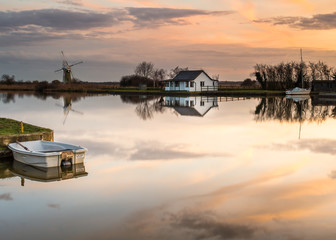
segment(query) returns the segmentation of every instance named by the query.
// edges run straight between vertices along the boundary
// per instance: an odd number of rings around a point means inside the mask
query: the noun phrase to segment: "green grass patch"
[[[21,130],[20,121],[4,118],[0,118],[0,135],[10,135],[21,134]],[[23,123],[23,134],[37,133],[42,132],[50,132],[51,130],[49,129],[40,127],[25,123]]]

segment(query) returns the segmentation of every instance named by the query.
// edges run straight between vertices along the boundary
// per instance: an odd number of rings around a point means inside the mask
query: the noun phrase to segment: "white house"
[[[202,70],[190,70],[186,71],[181,71],[171,80],[164,81],[166,82],[165,89],[165,91],[187,91],[191,92],[200,91],[217,91],[218,89],[218,80],[215,80],[211,78]]]
[[[173,108],[179,115],[184,116],[195,116],[202,117],[207,113],[213,108],[218,106],[218,101],[217,97],[207,97],[195,96],[181,97],[165,96],[164,99],[164,106],[167,107]]]

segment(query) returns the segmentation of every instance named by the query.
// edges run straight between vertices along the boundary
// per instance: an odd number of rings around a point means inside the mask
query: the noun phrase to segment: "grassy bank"
[[[21,126],[20,122],[15,120],[4,118],[0,118],[0,136],[3,135],[12,135],[21,134]],[[45,128],[40,127],[25,123],[23,123],[23,126],[24,134],[39,133],[44,132],[48,132],[52,131],[52,130]]]

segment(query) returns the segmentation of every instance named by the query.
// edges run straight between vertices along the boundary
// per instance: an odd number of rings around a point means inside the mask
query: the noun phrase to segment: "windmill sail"
[[[68,83],[72,82],[73,76],[71,68],[73,66],[83,63],[83,61],[82,61],[69,65],[66,59],[64,54],[62,50],[61,52],[63,59],[62,64],[62,68],[54,71],[56,72],[63,71],[63,81],[64,83]]]

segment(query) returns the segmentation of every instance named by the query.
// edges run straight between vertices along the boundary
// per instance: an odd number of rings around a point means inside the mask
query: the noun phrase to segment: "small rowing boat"
[[[14,159],[20,162],[30,165],[38,167],[54,167],[67,165],[74,164],[83,163],[87,149],[79,146],[57,142],[44,141],[38,140],[39,141],[34,141],[18,142],[9,144],[8,147],[13,153]]]

